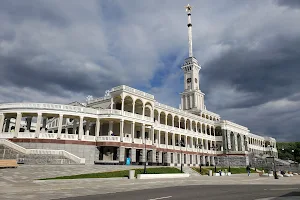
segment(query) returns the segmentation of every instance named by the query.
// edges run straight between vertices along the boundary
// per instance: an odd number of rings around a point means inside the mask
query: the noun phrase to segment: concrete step
[[[200,174],[194,170],[190,167],[183,167],[183,172],[186,173],[190,174],[190,176],[195,176],[193,177],[197,176],[201,176],[201,174]],[[180,167],[176,167],[179,169],[180,169]]]

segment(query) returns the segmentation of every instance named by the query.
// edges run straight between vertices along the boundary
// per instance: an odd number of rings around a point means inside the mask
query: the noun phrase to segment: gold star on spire
[[[186,10],[186,12],[191,13],[192,9],[192,8],[193,7],[188,4],[189,5],[185,6]]]

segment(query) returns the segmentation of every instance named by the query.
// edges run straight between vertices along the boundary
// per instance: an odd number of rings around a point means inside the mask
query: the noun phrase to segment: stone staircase
[[[18,163],[22,164],[37,165],[65,165],[84,164],[84,159],[82,159],[68,152],[61,150],[57,150],[35,149],[26,149],[10,141],[2,139],[0,139],[0,159],[14,159],[18,161]]]
[[[183,172],[186,173],[190,174],[190,177],[198,177],[202,175],[200,174],[194,170],[190,167],[183,167]],[[177,168],[180,169],[180,167]]]

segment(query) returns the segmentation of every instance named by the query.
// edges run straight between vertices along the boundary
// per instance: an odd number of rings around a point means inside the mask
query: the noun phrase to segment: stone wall
[[[40,149],[59,150],[64,150],[77,156],[81,158],[85,158],[85,164],[94,164],[95,159],[98,157],[99,157],[99,150],[93,145],[70,144],[66,144],[48,143],[36,143],[18,142],[14,142],[17,144],[25,148],[30,149]]]
[[[248,156],[245,156],[231,155],[229,156],[218,156],[216,162],[216,164],[217,166],[228,167],[230,162],[230,166],[237,167],[244,167],[248,165],[249,165],[249,161]]]

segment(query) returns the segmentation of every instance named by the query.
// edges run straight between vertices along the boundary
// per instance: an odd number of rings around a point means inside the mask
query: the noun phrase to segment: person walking
[[[246,168],[246,170],[248,174],[248,176],[250,176],[250,172],[251,172],[249,164]]]

